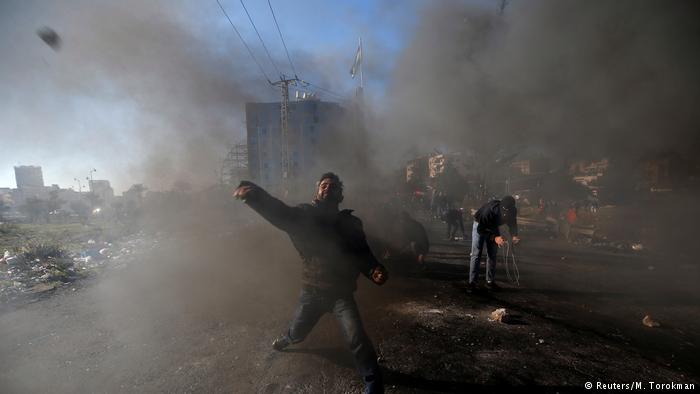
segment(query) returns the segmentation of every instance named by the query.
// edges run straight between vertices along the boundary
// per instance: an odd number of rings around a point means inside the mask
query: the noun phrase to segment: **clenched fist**
[[[241,200],[245,200],[246,198],[253,189],[253,186],[245,185],[243,186],[239,186],[233,193],[233,197],[234,197]]]
[[[371,279],[375,284],[379,285],[383,285],[388,279],[388,273],[385,268],[381,265],[377,265],[373,270],[371,274]]]

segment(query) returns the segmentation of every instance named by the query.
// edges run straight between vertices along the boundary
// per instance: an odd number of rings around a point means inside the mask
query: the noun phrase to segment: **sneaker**
[[[493,291],[497,291],[501,290],[501,287],[494,282],[487,282],[486,287],[489,290]]]
[[[365,389],[364,394],[385,394],[384,386],[382,380],[381,375],[371,375],[369,376],[365,376],[363,379],[365,383]]]
[[[476,283],[472,282],[469,282],[467,286],[467,292],[470,293],[474,293],[477,291],[477,287]]]
[[[286,336],[281,336],[273,341],[272,346],[274,350],[280,351],[284,349],[290,345],[291,343],[289,340]]]

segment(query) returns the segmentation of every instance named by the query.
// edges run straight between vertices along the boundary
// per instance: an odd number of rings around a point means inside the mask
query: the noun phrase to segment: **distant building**
[[[22,206],[26,203],[27,199],[34,198],[44,199],[48,198],[48,190],[44,185],[42,170],[41,166],[14,166],[17,189],[13,189],[11,193],[13,201],[16,207]]]
[[[511,162],[511,168],[519,175],[535,175],[549,173],[550,165],[548,158],[535,158],[533,159],[527,159],[515,161]]]
[[[678,154],[674,152],[667,152],[654,155],[650,155],[642,159],[641,164],[642,178],[641,187],[652,192],[669,191],[686,185],[690,177],[691,167],[687,161]]]
[[[43,188],[44,184],[42,170],[40,166],[14,166],[17,189],[36,188]]]
[[[312,172],[314,177],[319,176],[315,172],[320,164],[328,165],[328,160],[322,159],[323,153],[320,149],[326,141],[333,141],[340,131],[339,127],[345,111],[339,104],[312,99],[313,100],[290,101],[289,106],[288,131],[288,153],[290,172],[290,179],[307,178]],[[283,150],[280,115],[280,103],[246,103],[246,112],[248,167],[251,178],[263,187],[277,189],[281,186],[283,178],[282,154]],[[327,152],[326,155],[341,154],[343,147],[337,147],[334,152]]]
[[[221,178],[220,181],[222,185],[235,185],[242,180],[249,179],[250,175],[248,169],[249,162],[248,157],[248,148],[247,144],[236,144],[229,147],[229,150],[225,159],[223,160],[220,174]]]
[[[110,184],[108,180],[90,180],[89,183],[90,192],[95,194],[104,205],[109,205],[114,197],[114,191]]]
[[[133,184],[130,188],[122,193],[121,201],[127,205],[140,206],[143,202],[147,188],[142,185],[144,184]]]
[[[408,161],[406,165],[406,183],[417,186],[424,186],[429,178],[429,156],[423,156]]]
[[[609,161],[606,157],[600,160],[581,160],[573,162],[569,168],[569,173],[572,177],[574,181],[582,185],[590,188],[597,184],[598,180],[607,172],[609,165]]]

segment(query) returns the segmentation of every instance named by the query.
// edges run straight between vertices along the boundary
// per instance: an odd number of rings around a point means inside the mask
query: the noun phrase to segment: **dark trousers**
[[[457,234],[458,229],[460,235],[465,235],[463,220],[458,220],[460,221],[448,222],[447,225],[448,225],[447,230],[447,238],[449,239],[453,239]]]
[[[368,379],[375,379],[379,382],[381,378],[375,351],[371,342],[364,329],[355,300],[352,293],[341,295],[331,293],[310,288],[303,288],[300,296],[299,303],[287,335],[290,342],[295,343],[302,342],[325,313],[333,313],[340,324],[346,341],[354,357],[357,369],[368,384]]]
[[[487,257],[486,270],[486,278],[487,282],[491,282],[495,280],[495,268],[498,248],[494,240],[488,235],[479,235],[477,229],[478,223],[474,221],[472,233],[472,240],[470,260],[469,283],[475,283],[478,281],[480,262],[484,246],[486,246]]]

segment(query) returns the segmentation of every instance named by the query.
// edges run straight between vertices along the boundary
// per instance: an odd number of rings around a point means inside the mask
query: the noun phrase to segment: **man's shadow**
[[[382,372],[384,376],[385,386],[398,386],[435,392],[456,393],[475,392],[484,387],[477,384],[460,381],[450,381],[429,379],[415,374],[409,374],[382,367]]]
[[[285,349],[281,352],[314,355],[319,356],[327,360],[340,367],[346,368],[355,369],[355,364],[351,354],[346,348],[296,348],[292,349]]]
[[[451,381],[435,380],[422,377],[415,374],[408,374],[381,366],[385,386],[398,386],[431,391],[451,393],[461,393],[472,390],[483,386],[470,383],[458,381]],[[307,354],[319,356],[327,360],[340,367],[355,370],[355,364],[350,352],[344,348],[300,348],[296,349],[286,349],[282,351],[288,353]]]

